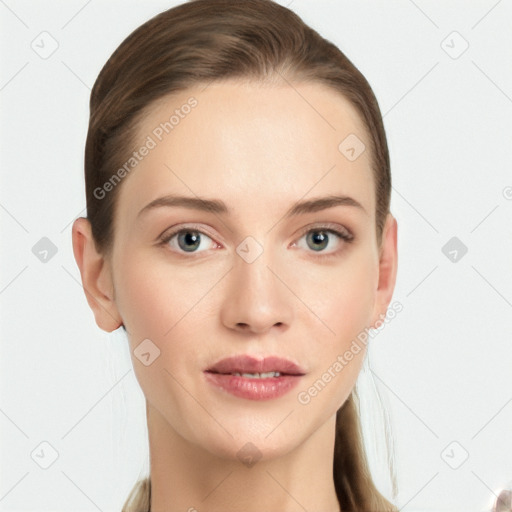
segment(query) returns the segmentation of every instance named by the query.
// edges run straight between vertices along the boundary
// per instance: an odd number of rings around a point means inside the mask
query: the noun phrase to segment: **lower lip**
[[[204,372],[208,382],[238,397],[253,400],[267,400],[277,398],[283,396],[298,384],[301,376],[293,376],[289,375],[277,377],[263,378],[250,378],[228,374],[220,374],[208,372]]]

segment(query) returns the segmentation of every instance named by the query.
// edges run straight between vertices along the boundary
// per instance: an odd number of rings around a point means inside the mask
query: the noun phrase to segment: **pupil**
[[[186,251],[191,252],[199,245],[199,236],[198,232],[192,231],[181,233],[178,237],[178,242],[185,240],[187,244],[190,243],[195,244],[192,246],[188,245],[182,246],[180,245],[181,248]]]
[[[319,247],[311,247],[316,250],[324,248],[328,240],[328,236],[323,231],[319,231],[317,232],[313,232],[309,234],[310,238],[310,240],[312,239],[315,245],[324,243],[323,247],[317,248]]]

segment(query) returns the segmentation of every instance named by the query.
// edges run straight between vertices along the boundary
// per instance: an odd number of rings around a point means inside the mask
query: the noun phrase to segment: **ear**
[[[115,330],[123,323],[115,304],[113,283],[109,264],[97,251],[92,235],[91,225],[88,219],[81,217],[74,221],[72,229],[72,239],[74,256],[80,270],[83,288],[89,305],[93,311],[97,325],[104,331],[111,332]]]
[[[378,285],[372,317],[372,322],[370,327],[376,329],[375,324],[379,319],[382,324],[382,319],[386,316],[387,310],[393,294],[395,286],[397,269],[397,221],[389,212],[383,230],[382,242],[379,255],[379,272]]]

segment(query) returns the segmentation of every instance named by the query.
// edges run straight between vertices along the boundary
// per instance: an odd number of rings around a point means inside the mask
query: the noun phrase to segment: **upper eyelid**
[[[303,234],[313,230],[321,230],[323,229],[327,231],[331,230],[345,232],[351,237],[354,237],[352,230],[341,224],[329,222],[316,222],[318,223],[313,223],[307,226],[301,230],[302,235]]]
[[[353,233],[351,229],[341,224],[332,222],[325,222],[320,221],[309,224],[300,230],[301,233],[307,232],[311,230],[318,229],[318,230],[323,229],[327,230],[331,229],[335,230],[346,231],[349,235],[353,236]],[[200,232],[208,236],[212,237],[215,235],[210,235],[209,232],[202,227],[197,224],[192,223],[189,225],[185,224],[185,225],[176,229],[176,226],[180,226],[180,223],[165,230],[159,237],[160,238],[164,237],[166,232],[172,233],[171,236],[177,234],[182,231],[187,231],[187,230]]]

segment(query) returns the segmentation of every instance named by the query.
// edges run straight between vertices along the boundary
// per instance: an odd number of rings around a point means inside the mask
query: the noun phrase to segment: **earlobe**
[[[375,325],[377,321],[380,326],[386,315],[389,304],[391,301],[395,287],[398,261],[397,244],[397,222],[391,213],[388,213],[383,232],[381,249],[379,263],[379,270],[378,285],[372,320],[370,327],[377,328]]]
[[[80,217],[74,221],[72,229],[72,240],[74,256],[80,271],[83,288],[88,303],[94,314],[97,325],[104,331],[111,332],[115,330],[121,325],[122,321],[113,298],[113,290],[111,273],[109,265],[102,255],[97,252],[93,238],[90,223],[87,218]]]

